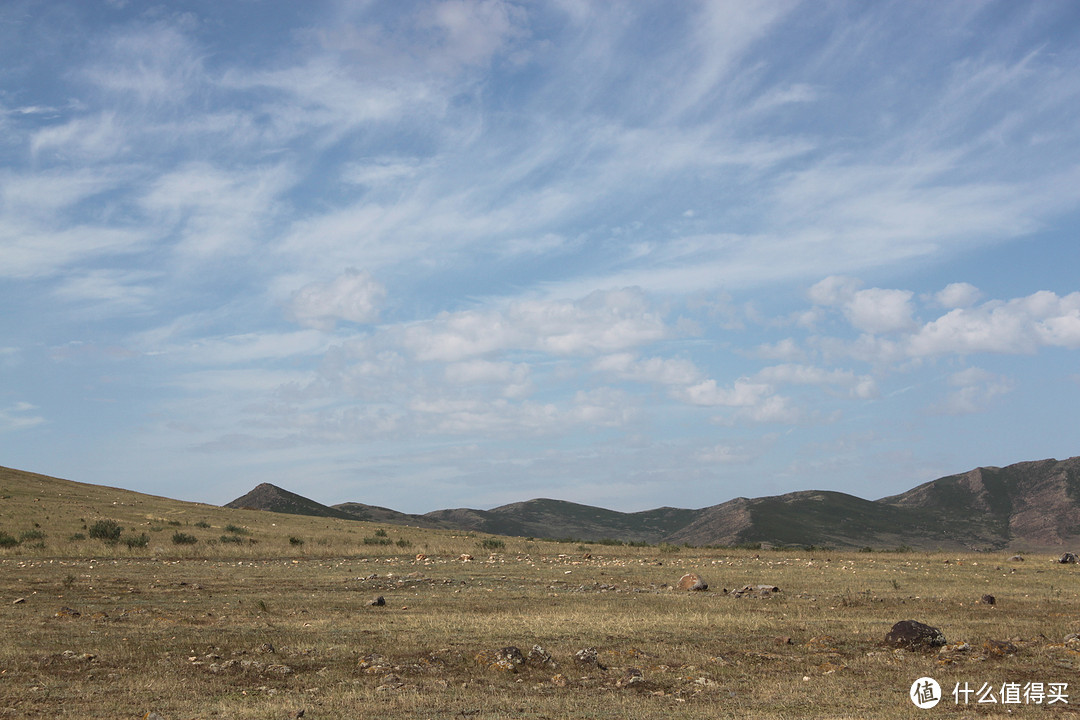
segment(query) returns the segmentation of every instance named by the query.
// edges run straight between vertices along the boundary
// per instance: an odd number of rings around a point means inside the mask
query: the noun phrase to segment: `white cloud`
[[[965,308],[974,304],[981,298],[982,294],[975,286],[965,282],[951,283],[934,295],[934,299],[937,304],[948,309]]]
[[[933,406],[931,410],[940,414],[953,415],[973,414],[985,411],[993,399],[1012,390],[1014,384],[1006,378],[976,367],[970,367],[949,376],[948,384],[955,389],[948,393],[942,402]]]
[[[640,359],[631,353],[618,353],[598,358],[592,365],[594,370],[613,374],[623,379],[671,386],[688,385],[701,381],[702,373],[691,361],[678,358],[669,358],[653,357]]]
[[[807,294],[810,300],[817,305],[832,307],[837,307],[849,302],[861,285],[860,281],[854,278],[842,276],[829,276],[819,281],[810,287]]]
[[[355,269],[350,269],[329,283],[312,283],[304,286],[293,294],[288,307],[288,316],[300,324],[322,330],[332,330],[338,320],[359,324],[371,323],[377,320],[382,303],[386,295],[386,288],[368,273]]]
[[[860,331],[873,334],[896,332],[911,329],[914,324],[911,300],[913,293],[909,291],[873,288],[857,291],[844,305],[844,313],[853,326]]]
[[[774,386],[787,384],[819,386],[837,386],[847,389],[853,397],[866,399],[877,396],[877,385],[872,377],[864,375],[860,376],[849,370],[836,369],[832,370],[811,366],[795,364],[784,364],[764,368],[754,375],[754,379],[760,380]]]
[[[44,423],[46,418],[32,412],[37,409],[35,405],[21,401],[4,408],[0,408],[0,432],[10,432],[27,429]]]
[[[912,336],[908,345],[908,352],[914,356],[924,356],[986,352],[1013,354],[1030,354],[1045,346],[1080,348],[1080,292],[1061,297],[1049,291],[1040,291],[1029,296],[1008,301],[991,301],[973,308],[958,308],[925,325]]]
[[[598,291],[576,301],[518,300],[496,310],[442,313],[432,321],[400,329],[400,342],[421,360],[450,362],[495,352],[511,350],[533,350],[562,356],[587,355],[622,350],[666,338],[669,332],[661,316],[650,308],[645,296],[639,289],[629,288],[624,290]]]

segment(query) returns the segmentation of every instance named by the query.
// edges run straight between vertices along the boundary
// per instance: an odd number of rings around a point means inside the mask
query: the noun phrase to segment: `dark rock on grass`
[[[986,594],[981,598],[980,602],[983,604],[992,606],[996,604],[996,600],[995,596],[990,594]]]
[[[1058,563],[1063,564],[1076,564],[1080,563],[1080,558],[1075,554],[1071,552],[1067,552],[1062,554],[1058,560]]]
[[[376,606],[381,607],[386,605],[386,602],[384,596],[378,596],[369,602],[369,606]]]
[[[884,643],[890,646],[910,650],[922,650],[936,648],[946,645],[947,641],[941,630],[914,620],[905,620],[896,623],[887,634]]]

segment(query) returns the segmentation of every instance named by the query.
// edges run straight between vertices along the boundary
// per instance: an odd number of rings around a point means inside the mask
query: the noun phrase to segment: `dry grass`
[[[1063,637],[1079,630],[1077,567],[1056,565],[1048,555],[1017,564],[1000,555],[670,549],[569,545],[503,537],[504,547],[489,555],[479,536],[227,510],[107,491],[100,497],[47,498],[48,489],[1,478],[0,529],[14,535],[37,526],[45,536],[0,553],[0,717],[135,718],[152,709],[166,718],[283,718],[302,707],[306,718],[655,718],[777,717],[905,718],[919,715],[906,696],[913,679],[935,676],[949,692],[955,683],[1070,682],[1075,678],[1080,652]],[[883,649],[880,642],[894,621],[913,618],[941,628],[951,643],[966,641],[971,649],[948,656]],[[512,645],[527,653],[537,643],[549,652],[558,666],[502,671],[477,663],[476,655]],[[104,517],[154,537],[144,549],[70,538],[73,531]],[[957,717],[1003,711],[1002,707],[957,707],[949,694],[934,712]],[[700,573],[712,587],[702,594],[670,589],[686,570]],[[770,598],[734,597],[727,589],[771,583],[783,590]],[[1012,706],[1016,714],[1068,714],[1073,706]],[[246,527],[243,544],[215,542],[230,525]],[[604,668],[574,662],[575,652],[592,646]],[[991,640],[1011,640],[1017,652],[1001,655],[983,649]],[[620,688],[619,681],[629,667],[640,669],[645,682]],[[194,546],[167,542],[175,530],[198,537]],[[987,592],[998,598],[994,606],[976,602]],[[389,539],[390,545],[364,544],[364,538]],[[378,595],[387,605],[368,605]]]

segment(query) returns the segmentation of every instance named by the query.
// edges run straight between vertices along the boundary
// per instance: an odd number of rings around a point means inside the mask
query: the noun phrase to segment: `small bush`
[[[145,532],[136,537],[127,537],[124,541],[129,549],[146,548],[149,542],[149,537]]]
[[[236,535],[247,535],[250,531],[245,528],[233,524],[229,524],[224,527],[225,532],[230,533]]]
[[[98,520],[88,530],[90,538],[97,539],[111,543],[119,541],[123,529],[115,520]]]
[[[243,538],[237,535],[233,534],[234,535],[223,535],[218,539],[222,543],[226,543],[241,544],[245,541]]]
[[[200,521],[195,523],[194,522],[194,526],[199,528],[208,529],[212,527],[208,522],[204,521]]]
[[[31,540],[45,540],[45,533],[39,530],[28,530],[21,533],[19,537],[20,542],[25,542]]]
[[[491,550],[501,550],[505,548],[505,542],[501,540],[493,538],[488,538],[481,541],[479,544],[482,549]]]
[[[661,553],[672,554],[680,552],[681,549],[680,546],[668,543],[661,543],[658,547],[658,549]]]
[[[365,537],[363,540],[363,544],[368,545],[374,545],[378,546],[389,545],[393,543],[389,538],[381,537]]]
[[[19,540],[15,537],[5,532],[0,531],[0,547],[7,548],[15,547],[19,545]]]
[[[78,532],[70,536],[68,539],[71,542],[76,542],[85,540],[87,536],[84,533]]]
[[[604,538],[596,542],[601,545],[608,546],[622,546],[626,543],[620,540],[612,538]]]
[[[182,524],[180,521],[176,520],[171,520],[166,523],[170,526],[181,526]]]
[[[398,539],[395,544],[401,548],[408,548],[412,546],[411,540],[403,539]]]
[[[387,537],[387,533],[385,529],[379,529],[374,532],[375,537]]]
[[[195,536],[177,531],[172,535],[172,542],[177,545],[190,545],[195,544],[199,541]]]
[[[291,536],[289,539],[290,544],[293,546],[301,546],[304,544],[304,540],[302,538]]]

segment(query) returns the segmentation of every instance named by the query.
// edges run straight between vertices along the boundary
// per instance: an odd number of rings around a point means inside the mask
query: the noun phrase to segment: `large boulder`
[[[1075,554],[1071,552],[1066,552],[1059,558],[1058,562],[1062,564],[1075,564],[1080,563],[1080,558]]]
[[[919,650],[936,648],[946,645],[947,641],[940,629],[925,624],[914,620],[905,620],[896,623],[887,634],[885,638],[885,643],[891,646],[911,650]]]
[[[708,589],[708,584],[702,580],[700,576],[695,573],[687,573],[681,577],[677,584],[677,589],[685,591],[703,591]]]

